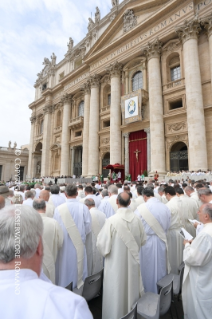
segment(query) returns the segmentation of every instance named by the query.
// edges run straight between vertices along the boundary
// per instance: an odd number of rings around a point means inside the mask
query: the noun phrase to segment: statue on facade
[[[73,39],[70,37],[69,36],[69,41],[67,45],[68,47],[68,51],[71,51],[73,49],[74,43]]]
[[[98,7],[96,7],[95,18],[95,23],[99,22],[100,20],[100,11]]]
[[[8,146],[8,148],[11,148],[11,141],[9,141]]]
[[[53,52],[51,58],[52,61],[51,62],[52,66],[55,66],[56,64],[56,58],[57,58],[55,54]]]
[[[40,174],[40,170],[41,168],[39,163],[37,163],[37,174]]]
[[[89,16],[88,21],[89,19],[88,27],[88,31],[92,31],[91,30],[94,26],[94,22],[93,21]]]
[[[17,143],[15,141],[14,144],[14,148],[13,146],[14,150],[17,146]]]
[[[46,66],[49,66],[51,63],[49,59],[45,57],[44,60],[44,62],[42,64]]]
[[[112,4],[112,7],[114,7],[118,5],[119,5],[119,0],[111,0]]]

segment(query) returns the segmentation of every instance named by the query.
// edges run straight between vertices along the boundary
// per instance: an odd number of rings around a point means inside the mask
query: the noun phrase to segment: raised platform
[[[77,184],[87,183],[91,183],[92,181],[92,179],[90,178],[58,178],[57,183],[58,184],[74,184],[79,183]],[[44,181],[44,183],[48,184],[51,180],[52,184],[55,184],[55,179],[53,178],[45,178]]]

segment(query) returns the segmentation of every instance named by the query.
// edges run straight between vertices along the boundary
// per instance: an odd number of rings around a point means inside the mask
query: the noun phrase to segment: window
[[[46,83],[42,85],[42,91],[46,90],[47,88],[47,83]]]
[[[82,135],[82,131],[77,131],[79,132],[75,132],[75,137],[80,137]]]
[[[108,104],[106,105],[111,105],[111,94],[108,94]]]
[[[42,120],[40,124],[40,134],[44,133],[43,132],[43,127],[44,121]]]
[[[84,116],[84,101],[81,101],[78,108],[78,116]]]
[[[103,124],[103,128],[110,127],[110,120],[106,120],[108,121],[104,121]]]
[[[172,110],[183,107],[182,99],[180,99],[170,102],[169,103],[169,110]]]
[[[175,81],[181,78],[181,72],[180,65],[175,67],[174,67],[170,69],[171,73],[171,81]]]
[[[143,86],[143,76],[141,71],[139,71],[135,73],[132,79],[132,91],[135,91],[142,88]]]

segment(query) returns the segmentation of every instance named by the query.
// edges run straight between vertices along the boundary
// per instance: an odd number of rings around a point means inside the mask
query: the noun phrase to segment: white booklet
[[[179,232],[181,236],[182,237],[186,240],[190,240],[189,241],[193,239],[193,238],[190,233],[189,233],[183,228],[182,227],[180,232]]]
[[[189,219],[188,218],[189,221],[192,225],[196,223],[196,221],[199,225],[200,223],[198,220],[194,219],[195,220]]]

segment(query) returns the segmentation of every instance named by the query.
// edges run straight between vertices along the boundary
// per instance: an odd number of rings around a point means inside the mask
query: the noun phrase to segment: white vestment
[[[58,254],[56,265],[56,284],[64,287],[68,286],[72,281],[74,289],[77,285],[78,276],[77,261],[78,263],[76,249],[73,243],[61,218],[58,208],[55,209],[54,219],[56,219],[60,225],[63,231],[64,238],[63,245]],[[68,207],[69,211],[80,234],[83,243],[85,246],[86,239],[86,235],[90,233],[91,229],[90,214],[88,208],[84,204],[80,203],[75,199],[67,199],[66,203]],[[86,250],[84,246],[84,252],[83,275],[84,280],[87,276],[87,259]]]
[[[15,270],[4,270],[0,271],[0,296],[1,318],[10,319],[8,318],[35,319],[47,319],[45,318],[57,319],[61,318],[66,319],[92,319],[93,317],[89,310],[85,299],[65,289],[39,279],[37,274],[30,269],[21,269],[18,273],[18,277]],[[14,281],[18,278],[19,288],[16,288]]]
[[[102,200],[100,205],[99,205],[98,209],[105,214],[106,218],[108,218],[115,214],[114,210],[109,201],[107,200],[109,200],[109,196],[105,196]]]
[[[180,202],[179,197],[175,196],[170,199],[170,201],[166,204],[169,209],[171,213],[171,223],[170,228],[169,228],[167,233],[168,249],[169,260],[171,268],[171,273],[178,274],[178,269],[183,260],[183,239],[179,233],[182,226],[181,222],[180,221]]]
[[[169,201],[167,200],[165,195],[163,194],[161,197],[161,202],[165,204]]]
[[[85,194],[83,190],[81,189],[79,189],[78,192],[78,197],[83,198],[85,197]]]
[[[131,204],[130,202],[129,208],[134,212],[136,209],[138,207],[135,199],[131,198]]]
[[[47,201],[46,203],[46,210],[45,215],[48,217],[53,218],[54,214],[55,207],[51,204],[50,205]]]
[[[195,192],[193,192],[190,194],[190,198],[196,202],[197,206],[197,212],[198,210],[202,204],[202,203],[198,196],[197,192],[193,191]]]
[[[35,198],[39,198],[39,197],[41,190],[40,188],[35,188],[36,195]]]
[[[184,319],[207,319],[211,318],[212,314],[212,279],[211,281],[212,275],[212,223],[204,224],[204,228],[199,234],[193,241],[191,245],[190,244],[186,244],[184,251],[183,259],[185,263],[185,268],[184,273],[182,293],[184,313]]]
[[[144,203],[144,201],[143,196],[139,195],[135,200],[136,205],[138,208],[139,205]]]
[[[51,283],[55,283],[55,264],[57,257],[59,249],[62,247],[63,241],[63,234],[62,230],[57,221],[51,218],[47,217],[43,214],[41,212],[40,216],[41,215],[43,222],[44,227],[43,236],[43,245],[44,249],[43,264],[43,271],[46,276],[53,282]]]
[[[96,245],[97,239],[97,237],[100,231],[104,225],[106,218],[105,214],[96,208],[97,207],[93,208],[90,209],[90,211],[92,222],[92,267],[91,275],[97,273],[103,269],[103,258],[102,256],[97,249]]]
[[[84,201],[89,198],[92,198],[94,200],[95,204],[96,207],[98,208],[101,202],[101,198],[100,196],[96,196],[93,194],[88,194],[87,196],[81,199],[80,198],[80,202],[84,204]]]
[[[193,209],[192,209],[194,202],[190,198],[183,195],[182,195],[179,197],[180,201],[180,221],[184,228],[194,237],[196,236],[196,230],[192,224],[190,223],[188,219],[193,219]]]
[[[118,195],[114,195],[116,194],[113,195],[112,194],[108,200],[112,207],[115,213],[116,213],[118,209],[118,205],[116,204],[116,200]]]
[[[103,314],[102,319],[117,319],[127,314],[143,293],[143,286],[140,272],[139,257],[140,246],[145,244],[146,238],[142,223],[138,217],[129,209],[124,208],[120,208],[115,215],[106,220],[105,224],[99,234],[97,240],[97,248],[105,258],[103,294]]]
[[[23,205],[27,205],[28,206],[33,207],[33,199],[31,198],[29,198],[23,201]]]
[[[159,293],[158,292],[156,283],[167,274],[167,254],[166,245],[155,233],[145,220],[141,216],[142,211],[144,204],[161,226],[165,234],[170,226],[171,219],[171,215],[170,211],[167,206],[162,203],[157,199],[153,197],[149,199],[146,203],[140,205],[134,213],[139,216],[143,224],[145,232],[147,236],[147,240],[145,245],[141,247],[140,252],[140,257],[141,273],[143,281],[145,292]]]
[[[161,197],[158,193],[159,192],[154,192],[154,197],[156,198],[161,202],[162,202],[162,198]]]
[[[48,202],[52,205],[54,205],[55,208],[62,204],[66,202],[66,201],[63,197],[58,194],[51,194],[51,195]]]

